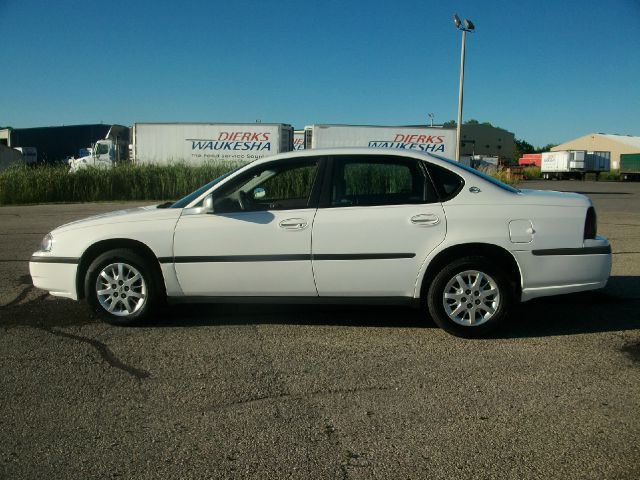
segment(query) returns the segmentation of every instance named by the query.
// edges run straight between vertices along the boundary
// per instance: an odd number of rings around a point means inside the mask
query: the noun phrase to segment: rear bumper
[[[69,298],[74,300],[78,299],[76,284],[76,277],[79,259],[33,255],[29,263],[29,268],[33,283],[36,288],[47,290],[51,295]]]
[[[563,294],[604,288],[610,275],[612,260],[611,248],[608,240],[602,237],[591,240],[586,240],[583,248],[559,249],[524,251],[516,251],[514,254],[521,268],[522,280],[522,291],[521,300],[525,301],[539,297]]]

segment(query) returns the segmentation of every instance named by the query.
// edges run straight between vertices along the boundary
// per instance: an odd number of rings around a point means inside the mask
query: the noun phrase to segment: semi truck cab
[[[69,163],[71,168],[71,173],[87,167],[107,168],[111,168],[115,162],[116,156],[116,149],[112,140],[107,139],[97,141],[92,149],[91,154],[80,158],[70,159]]]
[[[90,155],[69,160],[70,172],[75,172],[86,167],[110,168],[115,164],[129,159],[129,131],[124,127],[115,128],[118,126],[113,126],[109,131],[105,139],[99,140],[93,146]]]

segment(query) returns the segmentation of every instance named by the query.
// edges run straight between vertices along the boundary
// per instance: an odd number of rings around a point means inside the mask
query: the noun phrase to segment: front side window
[[[223,191],[214,195],[214,213],[226,213],[246,211],[256,211],[298,209],[308,208],[318,168],[318,160],[312,159],[307,161],[268,164],[257,167],[247,172]]]
[[[109,153],[109,146],[106,144],[101,143],[97,143],[95,148],[96,154],[97,155],[101,155]]]
[[[331,205],[335,207],[347,206],[391,205],[404,204],[427,203],[435,201],[436,195],[432,188],[427,188],[424,173],[418,162],[411,159],[406,159],[390,157],[349,157],[334,159]]]

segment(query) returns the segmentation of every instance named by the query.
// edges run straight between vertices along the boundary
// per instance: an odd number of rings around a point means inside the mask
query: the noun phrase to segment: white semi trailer
[[[144,163],[163,164],[178,163],[201,164],[210,161],[231,161],[248,162],[275,154],[293,150],[293,128],[286,124],[265,124],[261,123],[245,124],[192,123],[182,124],[136,123],[132,130],[132,159],[134,163]]]
[[[456,134],[455,130],[432,127],[390,126],[326,125],[313,125],[305,127],[305,148],[358,147],[385,148],[396,149],[413,150],[436,154],[448,158],[454,158]]]
[[[266,124],[260,123],[246,124],[198,123],[136,123],[131,128],[126,140],[109,135],[95,144],[90,156],[71,161],[72,171],[88,166],[100,166],[109,167],[120,161],[129,161],[136,164],[146,164],[165,165],[179,163],[197,165],[209,162],[222,161],[247,162],[293,149],[293,128],[286,124]]]
[[[293,150],[304,150],[305,148],[304,140],[305,138],[305,131],[303,130],[294,130]]]
[[[570,151],[561,151],[543,152],[541,155],[541,174],[543,179],[563,179],[572,178],[583,179],[587,173],[595,173],[597,178],[600,172],[608,172],[610,169],[610,152],[602,151],[568,150]]]

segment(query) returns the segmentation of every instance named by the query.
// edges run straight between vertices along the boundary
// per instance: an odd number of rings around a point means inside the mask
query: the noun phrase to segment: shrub
[[[598,175],[597,179],[601,181],[620,181],[621,176],[619,170],[613,170],[606,172],[602,172]],[[588,174],[586,179],[596,180],[596,174]]]
[[[541,177],[541,171],[540,167],[525,167],[523,170],[523,177],[526,179],[540,179]]]

